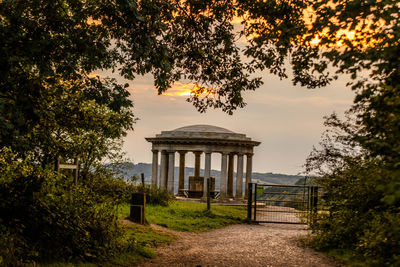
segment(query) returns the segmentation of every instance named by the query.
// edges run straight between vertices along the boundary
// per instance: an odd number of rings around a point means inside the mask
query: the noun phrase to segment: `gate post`
[[[313,211],[312,202],[313,190],[313,186],[308,186],[308,190],[307,205],[307,223],[310,224],[312,223],[312,209]]]
[[[254,188],[255,188],[254,191],[254,211],[253,213],[254,219],[252,220],[256,221],[256,214],[257,198],[257,183],[253,184],[255,185]]]
[[[318,211],[317,207],[318,203],[318,186],[313,186],[312,195],[312,224],[314,224],[316,219],[316,216]]]
[[[250,222],[251,219],[252,211],[252,189],[253,183],[248,183],[248,189],[247,187],[248,196],[247,194],[248,198],[247,214],[247,218]]]
[[[309,211],[308,209],[309,217],[309,224],[313,224],[314,222],[314,200],[315,190],[315,186],[310,186],[309,197]]]

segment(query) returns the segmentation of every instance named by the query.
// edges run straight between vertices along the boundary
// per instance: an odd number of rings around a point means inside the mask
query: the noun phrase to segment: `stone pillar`
[[[226,153],[222,153],[221,156],[221,168],[220,187],[220,199],[223,200],[227,197],[227,159],[228,155]]]
[[[243,154],[238,154],[237,165],[236,184],[236,194],[235,198],[239,199],[243,198],[243,159]]]
[[[207,196],[207,179],[210,178],[211,170],[211,152],[206,152],[205,155],[205,166],[204,175],[203,192],[203,197],[206,198]]]
[[[153,154],[152,163],[152,185],[157,187],[158,185],[158,150],[152,150]]]
[[[233,197],[233,178],[234,160],[234,155],[232,152],[230,155],[229,153],[228,169],[228,173],[227,190],[227,196],[231,198]]]
[[[166,190],[167,173],[168,169],[168,155],[166,151],[161,151],[160,168],[160,177],[159,179],[160,189]]]
[[[173,195],[174,193],[174,178],[175,160],[175,151],[168,151],[168,176],[167,189],[169,193]]]
[[[194,175],[195,177],[199,177],[200,175],[200,161],[201,157],[200,159],[202,152],[200,151],[196,151],[192,152],[195,154],[195,166]]]
[[[253,153],[247,153],[246,156],[247,161],[246,166],[246,176],[245,193],[245,197],[248,198],[248,184],[251,183],[252,173],[252,159]]]
[[[178,191],[178,195],[182,196],[183,194],[184,185],[185,173],[185,157],[186,151],[179,151],[179,180]]]
[[[162,151],[161,154],[160,171],[160,188],[164,190],[168,189],[167,188],[167,181],[168,163],[168,155],[166,151]]]

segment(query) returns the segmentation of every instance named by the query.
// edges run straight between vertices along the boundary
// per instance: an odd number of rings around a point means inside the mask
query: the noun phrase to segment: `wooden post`
[[[79,184],[78,183],[79,165],[79,159],[77,158],[74,159],[75,169],[73,171],[75,185]]]
[[[144,191],[145,184],[145,180],[144,173],[141,173],[141,180],[143,189]]]
[[[207,178],[207,210],[210,210],[211,200],[211,178],[209,178],[211,177]]]
[[[55,159],[55,169],[54,167],[55,171],[56,172],[58,173],[59,171],[60,159],[58,155]]]
[[[317,210],[318,200],[318,186],[313,186],[312,189],[313,189],[312,192],[312,224],[314,224],[316,220],[318,209]]]

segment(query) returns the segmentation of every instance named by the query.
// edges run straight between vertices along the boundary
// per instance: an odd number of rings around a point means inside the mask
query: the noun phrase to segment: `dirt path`
[[[224,266],[315,266],[339,266],[335,262],[320,253],[316,252],[311,249],[303,247],[298,240],[300,236],[308,234],[304,226],[294,225],[266,224],[260,225],[235,225],[213,231],[197,234],[171,231],[180,238],[171,245],[157,249],[159,256],[142,264],[141,266]]]

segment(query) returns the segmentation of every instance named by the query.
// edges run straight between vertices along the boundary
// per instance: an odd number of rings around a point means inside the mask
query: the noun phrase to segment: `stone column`
[[[234,160],[234,155],[232,152],[230,155],[229,153],[228,169],[228,173],[227,190],[227,196],[231,198],[233,197],[233,178]]]
[[[243,198],[243,159],[243,154],[238,154],[237,165],[236,184],[236,194],[235,198],[239,199]]]
[[[167,188],[167,181],[168,163],[168,155],[166,151],[162,151],[161,154],[160,171],[160,188],[164,190],[168,189]]]
[[[251,183],[252,173],[252,159],[253,153],[247,153],[246,156],[247,161],[246,166],[246,176],[245,193],[245,197],[248,198],[248,184]]]
[[[182,196],[183,194],[184,185],[185,173],[185,157],[186,151],[179,151],[179,180],[178,191],[178,195]]]
[[[200,159],[202,152],[200,151],[196,151],[192,152],[195,154],[195,166],[194,175],[195,177],[199,177],[200,175],[200,161],[201,157]]]
[[[174,193],[174,178],[175,160],[175,151],[168,151],[168,176],[167,189],[169,193],[173,195]]]
[[[152,163],[152,185],[157,187],[158,185],[158,150],[152,150],[153,154]]]
[[[228,155],[225,153],[221,153],[221,168],[220,187],[220,199],[223,200],[227,197],[227,159]]]
[[[203,192],[203,197],[206,198],[207,196],[207,179],[210,178],[211,168],[211,152],[206,152],[205,155],[205,166],[204,175]]]

